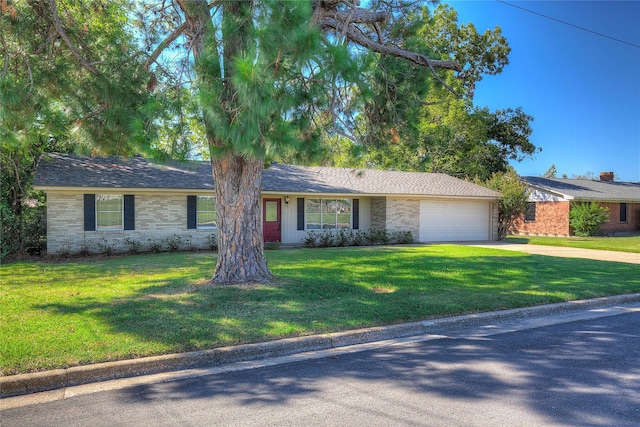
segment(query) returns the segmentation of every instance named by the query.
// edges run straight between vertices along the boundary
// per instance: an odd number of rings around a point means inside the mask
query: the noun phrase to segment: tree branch
[[[84,59],[75,46],[69,37],[64,30],[57,12],[57,9],[55,0],[49,0],[50,11],[52,16],[52,22],[57,32],[63,40],[67,45],[73,55],[78,61],[81,65],[93,74],[97,74],[97,70],[88,62]]]
[[[358,44],[375,52],[393,56],[408,60],[418,65],[433,68],[437,68],[458,71],[462,70],[460,64],[452,61],[432,60],[421,54],[409,51],[396,47],[377,42],[371,39],[354,26],[348,26],[346,29],[346,35],[348,39]],[[343,31],[343,24],[334,18],[325,16],[318,23],[321,29],[330,29],[334,31]]]
[[[149,56],[145,62],[144,66],[147,71],[153,62],[155,62],[162,52],[181,35],[183,34],[188,27],[188,23],[184,22],[163,40]]]

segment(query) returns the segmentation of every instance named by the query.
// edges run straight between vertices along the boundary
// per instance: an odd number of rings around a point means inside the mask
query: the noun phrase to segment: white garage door
[[[423,242],[444,241],[459,241],[490,240],[490,203],[479,201],[440,201],[422,200],[420,210],[420,227],[419,240]]]

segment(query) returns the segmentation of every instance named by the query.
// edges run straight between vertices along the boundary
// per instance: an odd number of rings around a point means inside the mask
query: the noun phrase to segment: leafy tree
[[[176,124],[174,117],[192,119],[198,112],[212,164],[219,218],[218,259],[212,282],[223,284],[270,280],[271,276],[264,259],[259,201],[261,179],[265,163],[280,157],[301,161],[325,154],[322,135],[339,136],[357,125],[351,113],[362,97],[380,90],[362,70],[381,56],[397,58],[412,64],[406,72],[424,79],[426,75],[452,90],[451,71],[462,72],[462,90],[471,90],[476,70],[457,58],[458,51],[475,58],[499,54],[458,43],[458,34],[446,40],[447,26],[440,29],[442,36],[437,42],[450,48],[411,50],[412,31],[403,35],[402,26],[419,24],[410,14],[414,8],[401,2],[373,1],[364,9],[357,0],[313,0],[300,2],[176,0],[169,2],[140,2],[127,0],[80,2],[69,0],[34,1],[15,3],[2,2],[2,58],[3,113],[10,112],[10,126],[3,126],[4,137],[18,142],[26,130],[38,123],[46,127],[33,133],[38,136],[65,133],[76,147],[86,147],[89,152],[126,155],[150,149],[178,157],[192,155],[195,145],[191,125],[160,138],[156,147],[150,147],[160,123]],[[489,73],[498,66],[488,57]],[[197,94],[196,100],[184,101],[184,95]],[[165,142],[177,137],[176,146]]]
[[[550,167],[543,175],[544,178],[556,178],[557,176],[557,169],[554,163]]]
[[[596,177],[595,173],[591,171],[587,171],[586,173],[582,174],[572,174],[572,179],[579,179],[590,180],[594,180],[597,178]]]
[[[500,193],[501,196],[498,202],[499,215],[498,220],[498,234],[499,240],[504,240],[514,221],[517,218],[525,212],[528,199],[529,190],[514,170],[511,169],[506,172],[502,172],[494,173],[491,178],[484,182],[476,179],[477,183]]]
[[[474,87],[486,75],[499,74],[508,63],[509,46],[499,27],[480,34],[472,24],[458,24],[457,13],[450,6],[440,5],[432,12],[422,5],[418,5],[390,30],[390,39],[408,49],[436,57],[454,57],[464,70],[456,77],[439,72],[436,80],[415,69],[415,65],[392,57],[373,57],[367,65],[373,90],[372,96],[362,96],[363,103],[353,105],[360,119],[358,133],[353,136],[354,145],[364,145],[364,149],[354,161],[356,165],[362,162],[374,167],[422,171],[442,172],[461,177],[488,179],[492,173],[507,170],[509,160],[521,160],[539,151],[530,141],[532,118],[519,108],[493,111],[472,105]]]
[[[576,203],[572,204],[569,215],[569,221],[575,235],[580,236],[595,236],[602,225],[609,220],[609,209],[594,202],[585,202],[583,203]]]
[[[147,77],[136,71],[140,62],[131,32],[127,32],[124,24],[127,14],[124,1],[112,2],[39,1],[23,2],[1,1],[0,6],[0,149],[3,256],[23,251],[34,244],[30,240],[40,235],[41,226],[28,221],[34,214],[33,201],[42,197],[32,191],[33,174],[43,151],[78,151],[91,152],[97,149],[111,153],[128,154],[136,151],[133,143],[142,142],[141,137],[150,122],[145,120],[145,107],[154,101],[145,88]]]

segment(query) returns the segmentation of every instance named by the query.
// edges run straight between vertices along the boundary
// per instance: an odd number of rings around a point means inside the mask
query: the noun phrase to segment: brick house
[[[600,229],[601,235],[614,235],[640,233],[640,183],[622,182],[614,181],[612,172],[602,172],[599,180],[575,179],[563,179],[536,177],[522,177],[530,188],[529,201],[526,213],[516,220],[510,232],[517,235],[568,236],[572,234],[569,223],[569,214],[572,202],[589,202],[593,201],[609,209],[609,220]]]
[[[367,231],[371,228],[412,233],[418,242],[488,240],[496,240],[498,215],[496,204],[499,194],[483,187],[443,174],[296,166],[274,164],[264,170],[262,186],[261,207],[264,240],[298,245],[311,231],[347,229]],[[155,163],[142,158],[84,157],[51,153],[43,156],[36,173],[35,188],[47,192],[47,249],[49,253],[95,248],[106,242],[117,251],[127,250],[127,241],[149,242],[176,236],[189,247],[207,248],[211,235],[216,233],[215,193],[210,162]]]

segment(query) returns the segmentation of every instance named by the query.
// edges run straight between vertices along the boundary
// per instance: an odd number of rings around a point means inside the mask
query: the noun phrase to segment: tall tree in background
[[[360,124],[351,146],[343,140],[339,147],[341,152],[356,152],[351,164],[355,166],[367,165],[372,167],[448,173],[460,177],[488,179],[495,172],[507,171],[509,160],[520,160],[532,155],[538,150],[530,141],[532,118],[519,108],[509,108],[495,111],[474,106],[473,99],[475,87],[484,76],[499,74],[508,63],[509,46],[499,27],[480,34],[472,24],[459,24],[457,14],[450,6],[440,5],[433,11],[419,3],[389,29],[389,38],[399,45],[432,57],[451,58],[463,68],[457,76],[437,70],[437,80],[419,72],[414,64],[386,56],[369,58],[368,69],[373,95],[361,97],[361,104],[354,104]]]
[[[555,164],[552,164],[549,168],[542,176],[545,178],[557,178],[557,169]]]
[[[454,35],[433,42],[450,48],[412,50],[413,31],[402,32],[403,25],[417,25],[415,19],[407,19],[415,8],[398,2],[374,1],[361,9],[357,0],[263,1],[230,1],[176,0],[172,2],[98,1],[84,3],[70,0],[32,1],[24,2],[2,1],[2,109],[9,117],[3,136],[13,143],[28,143],[28,128],[35,126],[55,127],[50,130],[37,129],[36,136],[63,133],[78,146],[85,146],[95,153],[133,154],[153,142],[160,113],[185,90],[195,92],[214,173],[219,224],[219,255],[212,282],[223,284],[270,280],[271,276],[264,259],[259,202],[263,165],[273,158],[284,157],[304,159],[323,153],[322,133],[337,136],[358,126],[357,117],[349,114],[362,96],[374,94],[386,86],[375,82],[361,68],[382,56],[407,61],[406,79],[413,75],[422,81],[436,81],[433,87],[446,87],[450,90],[470,90],[477,70],[458,61],[456,50],[468,50]],[[462,71],[462,86],[453,88],[451,71]],[[494,62],[489,57],[486,68],[490,73]],[[423,45],[430,45],[429,35],[425,34]],[[21,119],[22,111],[31,113]]]
[[[27,2],[0,1],[0,185],[2,217],[2,256],[26,250],[35,236],[24,219],[36,195],[31,194],[33,174],[43,151],[100,151],[125,154],[135,152],[133,147],[144,139],[146,132],[149,120],[145,118],[145,106],[153,105],[153,100],[146,88],[148,76],[140,73],[139,69],[143,59],[125,25],[127,17],[123,2],[97,2],[35,1]]]

